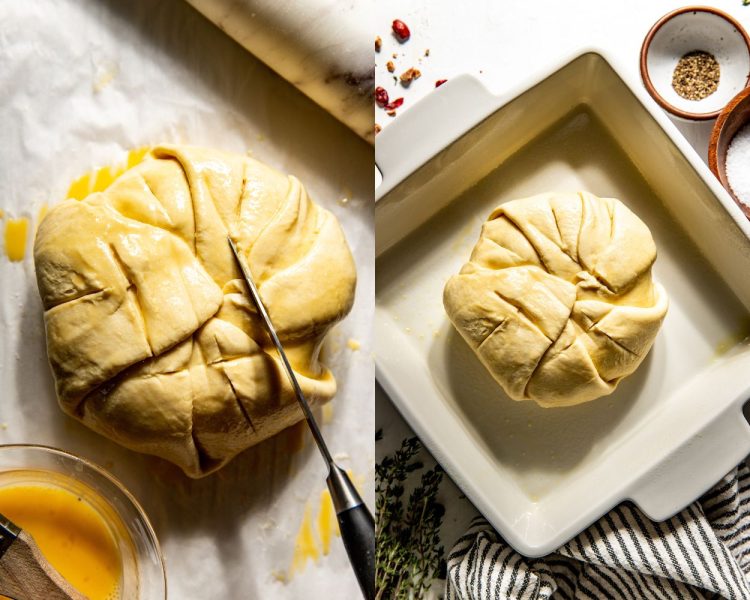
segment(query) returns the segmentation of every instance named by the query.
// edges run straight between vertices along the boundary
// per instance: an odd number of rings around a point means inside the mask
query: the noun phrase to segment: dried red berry
[[[441,86],[442,85],[447,82],[447,79],[440,79],[435,82],[435,86],[436,88]]]
[[[385,105],[384,109],[388,111],[393,111],[403,105],[404,99],[403,97],[400,97]]]
[[[378,105],[382,107],[386,106],[389,102],[388,92],[382,87],[379,86],[375,88],[375,100]]]
[[[395,35],[400,42],[406,42],[410,37],[410,31],[408,27],[404,22],[399,19],[395,19],[392,24],[392,28]]]

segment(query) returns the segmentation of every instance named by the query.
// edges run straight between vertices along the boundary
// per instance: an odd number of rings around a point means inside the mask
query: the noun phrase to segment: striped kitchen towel
[[[475,520],[467,533],[459,539],[449,556],[445,599],[450,600],[624,599],[673,599],[708,598],[750,599],[750,467],[745,461],[700,499],[669,520],[659,523],[652,522],[631,503],[623,503],[553,554],[537,559],[526,558],[517,553],[481,518]]]

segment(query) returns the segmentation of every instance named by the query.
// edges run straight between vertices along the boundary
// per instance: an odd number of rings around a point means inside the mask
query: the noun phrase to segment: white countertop
[[[407,110],[422,97],[432,91],[436,80],[447,79],[465,73],[476,75],[493,93],[504,94],[517,80],[525,80],[549,68],[562,57],[589,48],[601,48],[622,61],[625,76],[631,84],[641,85],[638,62],[640,47],[648,30],[660,16],[686,4],[672,0],[611,0],[604,2],[589,0],[570,0],[563,2],[548,0],[529,2],[522,0],[456,2],[452,0],[415,0],[407,4],[394,0],[384,0],[377,4],[376,27],[373,36],[380,35],[384,46],[376,58],[376,84],[387,89],[391,99],[404,96],[403,110]],[[712,122],[699,124],[677,122],[678,127],[704,158]],[[742,0],[722,0],[704,3],[724,10],[750,30],[750,7],[742,6]],[[398,43],[391,32],[391,22],[396,18],[403,20],[411,29],[411,38],[404,44]],[[394,83],[393,78],[412,66],[422,71],[422,77],[414,81],[408,89]],[[376,108],[376,122],[385,128],[395,119]],[[396,70],[393,75],[385,69],[388,60],[395,62]],[[428,48],[430,56],[423,56]],[[395,51],[399,58],[391,58]]]
[[[655,21],[664,14],[686,4],[672,0],[649,0],[596,2],[592,0],[541,1],[507,0],[503,2],[476,0],[470,3],[442,0],[414,0],[407,5],[396,0],[384,0],[377,5],[377,25],[374,35],[379,35],[383,41],[382,51],[376,54],[376,84],[387,89],[391,100],[402,96],[405,102],[399,112],[411,109],[419,99],[434,90],[435,81],[467,73],[477,76],[494,94],[503,95],[520,80],[529,80],[549,69],[562,58],[587,49],[600,48],[616,59],[624,77],[634,86],[640,86],[639,53],[643,38]],[[441,492],[441,499],[447,508],[441,537],[447,552],[478,512],[446,477]],[[381,389],[376,388],[376,428],[383,428],[383,440],[375,445],[378,460],[395,449],[403,438],[414,435]],[[706,160],[708,141],[713,121],[705,123],[674,122],[702,158]],[[750,29],[750,6],[744,7],[741,0],[705,2],[734,16],[746,28]],[[403,20],[411,29],[411,38],[401,45],[391,33],[391,22],[397,18]],[[416,67],[423,75],[407,89],[392,79],[410,67]],[[376,108],[376,121],[384,128],[397,119]],[[396,65],[395,74],[388,73],[385,63],[391,59]]]

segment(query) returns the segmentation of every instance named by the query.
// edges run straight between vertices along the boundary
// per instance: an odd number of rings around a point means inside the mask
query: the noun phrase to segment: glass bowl
[[[167,596],[166,576],[163,558],[155,533],[141,506],[120,482],[102,468],[82,458],[54,448],[34,445],[0,445],[0,485],[30,484],[64,488],[85,500],[102,518],[114,534],[122,559],[122,577],[119,596],[123,600],[165,600]]]

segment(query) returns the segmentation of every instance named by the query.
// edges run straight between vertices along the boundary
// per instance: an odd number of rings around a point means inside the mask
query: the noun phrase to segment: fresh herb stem
[[[412,473],[425,467],[417,458],[422,446],[417,438],[407,438],[394,454],[385,457],[376,467],[376,600],[408,600],[422,598],[439,572],[440,564],[444,551],[439,541],[439,530],[444,514],[444,507],[436,500],[443,474],[440,466],[424,471],[421,475],[419,483],[404,502],[405,483]]]

